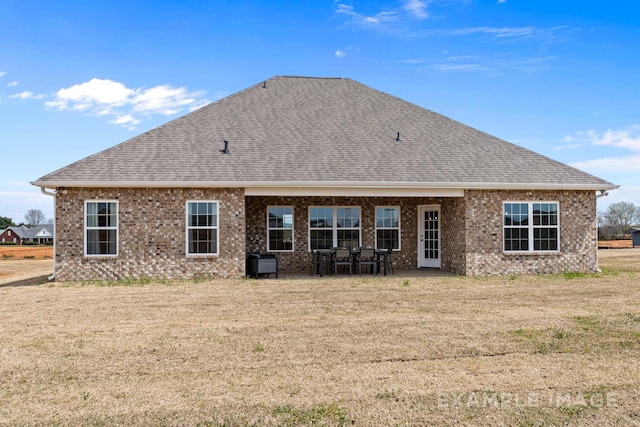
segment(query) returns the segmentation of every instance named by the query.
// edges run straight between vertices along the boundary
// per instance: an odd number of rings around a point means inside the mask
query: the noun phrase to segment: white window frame
[[[362,206],[323,206],[319,205],[317,206],[309,206],[308,209],[307,225],[308,229],[308,251],[312,252],[311,245],[311,231],[316,230],[332,230],[332,245],[334,248],[337,244],[338,238],[338,230],[358,230],[359,234],[358,242],[358,246],[362,246]],[[311,228],[311,210],[316,208],[329,209],[333,209],[333,223],[331,228],[327,227],[317,228]],[[337,209],[359,209],[360,214],[359,219],[359,227],[343,227],[341,228],[337,227]]]
[[[502,206],[502,216],[504,217],[505,213],[505,205],[512,204],[524,204],[528,205],[528,224],[525,226],[509,226],[505,225],[504,218],[502,218],[502,227],[503,233],[502,237],[503,253],[506,254],[555,254],[560,252],[561,242],[561,214],[559,201],[503,201]],[[505,230],[511,228],[528,228],[528,250],[506,250],[505,245]],[[534,212],[532,207],[536,204],[555,204],[557,207],[557,225],[534,225],[533,220]],[[557,250],[534,250],[534,229],[550,229],[555,227],[557,236]]]
[[[220,253],[220,203],[216,200],[187,200],[185,203],[185,255],[190,258],[193,257],[218,257]],[[215,253],[190,253],[189,248],[190,244],[189,237],[189,231],[192,229],[209,229],[216,230],[216,246]],[[216,205],[216,226],[189,226],[189,203],[212,203]]]
[[[374,232],[375,248],[378,249],[378,243],[377,230],[398,230],[398,248],[394,248],[393,251],[401,251],[401,206],[375,206],[374,211],[374,220],[375,228]],[[377,214],[377,208],[388,209],[396,209],[398,213],[398,227],[378,227]]]
[[[295,210],[293,206],[287,205],[269,205],[266,210],[267,232],[266,241],[267,239],[267,252],[294,252],[295,248],[295,237],[294,239],[295,231],[295,227],[294,223],[295,219]],[[269,213],[271,208],[287,209],[291,209],[291,228],[279,227],[270,227]],[[271,243],[270,236],[270,231],[283,231],[290,230],[291,232],[292,249],[271,249],[270,244]]]
[[[97,200],[91,199],[89,200],[85,200],[84,205],[83,225],[84,255],[86,257],[112,257],[110,258],[118,257],[119,253],[119,239],[120,235],[119,228],[119,200],[102,200],[104,199]],[[115,230],[116,234],[116,249],[115,254],[88,254],[88,246],[87,231],[89,230]],[[95,203],[114,203],[116,210],[116,225],[109,227],[90,227],[87,225],[88,205]]]

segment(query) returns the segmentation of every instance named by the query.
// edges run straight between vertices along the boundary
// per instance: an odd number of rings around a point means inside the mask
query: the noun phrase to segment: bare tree
[[[42,211],[37,209],[30,209],[25,215],[25,221],[28,226],[34,226],[39,225],[44,223],[46,218]]]
[[[614,229],[617,234],[625,234],[631,227],[631,226],[640,222],[640,208],[631,203],[625,202],[619,202],[610,205],[605,214],[605,220],[606,224]]]

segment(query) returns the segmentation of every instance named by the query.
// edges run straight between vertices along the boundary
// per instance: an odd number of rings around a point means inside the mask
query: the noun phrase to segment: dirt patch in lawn
[[[7,259],[34,259],[38,260],[45,259],[53,259],[53,246],[40,246],[18,245],[0,245],[0,260]]]
[[[53,284],[0,290],[0,425],[83,425],[538,425],[631,425],[640,419],[640,263],[636,256],[601,259],[604,273],[480,278],[458,277],[432,278],[354,278],[234,280],[158,283],[129,281],[86,284]]]
[[[617,249],[632,248],[632,240],[612,240],[608,241],[598,241],[598,246],[599,248],[608,249]]]

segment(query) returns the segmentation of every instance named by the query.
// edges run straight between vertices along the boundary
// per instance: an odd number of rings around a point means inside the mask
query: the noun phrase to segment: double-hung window
[[[289,206],[271,206],[267,208],[267,217],[268,251],[293,251],[293,207]]]
[[[353,248],[361,246],[361,222],[360,217],[361,211],[359,207],[309,207],[309,250],[324,249],[328,249],[334,247],[343,247]]]
[[[376,244],[376,249],[387,249],[400,250],[400,207],[383,206],[375,207],[375,222]]]
[[[85,256],[118,256],[118,201],[85,201]]]
[[[187,201],[186,235],[187,255],[217,255],[219,250],[218,225],[218,202],[214,201]]]
[[[504,252],[559,252],[559,236],[560,232],[559,217],[559,202],[504,202],[503,207]]]

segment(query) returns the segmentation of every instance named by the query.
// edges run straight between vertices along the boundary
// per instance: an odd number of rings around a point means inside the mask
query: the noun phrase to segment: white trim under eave
[[[246,187],[244,196],[317,196],[338,197],[342,196],[347,197],[445,197],[464,197],[464,189],[440,189],[418,188],[413,189],[409,188],[339,188],[335,187],[329,188],[272,187],[268,188],[252,187]]]
[[[34,181],[32,185],[45,188],[76,187],[99,188],[238,188],[263,188],[267,189],[282,188],[302,188],[309,189],[314,188],[345,189],[387,189],[391,190],[406,189],[421,189],[426,190],[451,189],[463,191],[467,189],[472,190],[588,190],[597,191],[618,189],[619,185],[609,183],[605,184],[536,183],[506,183],[432,182],[420,182],[354,181],[278,181],[274,182],[262,181],[98,181]]]

